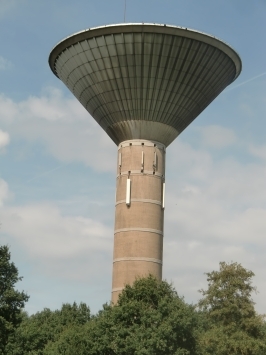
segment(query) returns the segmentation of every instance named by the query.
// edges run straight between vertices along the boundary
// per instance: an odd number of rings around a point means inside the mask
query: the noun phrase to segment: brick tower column
[[[147,276],[150,274],[161,280],[162,276],[163,242],[164,212],[165,151],[165,145],[154,141],[142,140],[127,140],[118,145],[118,158],[116,192],[116,206],[114,240],[113,267],[112,296],[112,302],[116,304],[119,294],[126,284],[132,284],[137,277]]]

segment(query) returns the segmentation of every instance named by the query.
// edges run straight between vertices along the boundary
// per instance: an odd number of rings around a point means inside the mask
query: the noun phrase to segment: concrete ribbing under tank
[[[112,302],[116,303],[119,295],[126,284],[132,284],[137,277],[147,276],[151,274],[161,280],[162,276],[163,242],[164,210],[162,203],[163,199],[163,186],[165,179],[165,145],[154,141],[142,140],[136,140],[123,141],[118,147],[118,158],[116,192],[116,207],[114,241],[113,268],[112,295]]]

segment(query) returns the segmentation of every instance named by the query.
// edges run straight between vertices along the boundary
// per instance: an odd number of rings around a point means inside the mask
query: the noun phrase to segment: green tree
[[[207,273],[208,289],[200,291],[204,297],[199,301],[199,309],[205,314],[209,325],[205,332],[203,332],[200,341],[201,348],[203,354],[228,355],[256,355],[265,354],[266,349],[263,329],[264,323],[262,316],[257,315],[251,295],[256,289],[252,284],[253,272],[244,268],[241,264],[220,262],[220,271],[214,271]]]
[[[18,270],[14,264],[14,263],[10,261],[11,257],[8,246],[0,246],[0,354],[6,354],[6,348],[9,339],[22,321],[22,310],[25,306],[25,302],[30,298],[26,293],[15,290],[15,284],[23,278],[19,277]]]
[[[67,329],[77,329],[88,322],[90,319],[90,309],[86,304],[82,303],[79,304],[73,303],[73,305],[67,304],[63,304],[60,310],[52,311],[47,308],[29,317],[25,317],[19,328],[17,330],[8,346],[8,354],[17,355],[42,355],[48,344],[56,342],[65,331]]]
[[[46,355],[70,355],[74,354],[79,355],[151,355],[193,355],[197,354],[196,347],[196,330],[198,326],[198,317],[193,306],[187,304],[178,295],[171,285],[164,281],[157,281],[154,277],[150,276],[147,278],[136,280],[132,286],[127,285],[122,292],[116,305],[105,305],[101,311],[84,326],[78,329],[69,329],[62,333],[60,338],[57,342],[49,344],[44,353]]]

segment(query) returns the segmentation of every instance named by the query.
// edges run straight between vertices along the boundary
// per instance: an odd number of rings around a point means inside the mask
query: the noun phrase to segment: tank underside
[[[49,62],[52,70],[64,83],[117,145],[123,141],[133,139],[144,139],[154,141],[158,141],[167,146],[205,109],[216,96],[238,76],[241,70],[241,60],[234,50],[222,41],[202,33],[178,27],[149,24],[123,24],[101,27],[84,31],[67,38],[58,44],[50,54]]]

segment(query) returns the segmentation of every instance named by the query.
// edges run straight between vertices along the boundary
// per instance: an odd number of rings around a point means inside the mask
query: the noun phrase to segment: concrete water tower
[[[166,148],[225,88],[237,78],[241,70],[241,61],[238,55],[230,46],[214,37],[203,33],[185,28],[154,24],[134,24],[129,23],[92,28],[75,34],[58,43],[50,54],[49,63],[54,74],[63,82],[110,137],[118,147],[116,190],[116,206],[114,240],[112,298],[114,304],[125,284],[132,284],[136,277],[152,274],[161,279],[162,273],[165,194],[165,158]]]

